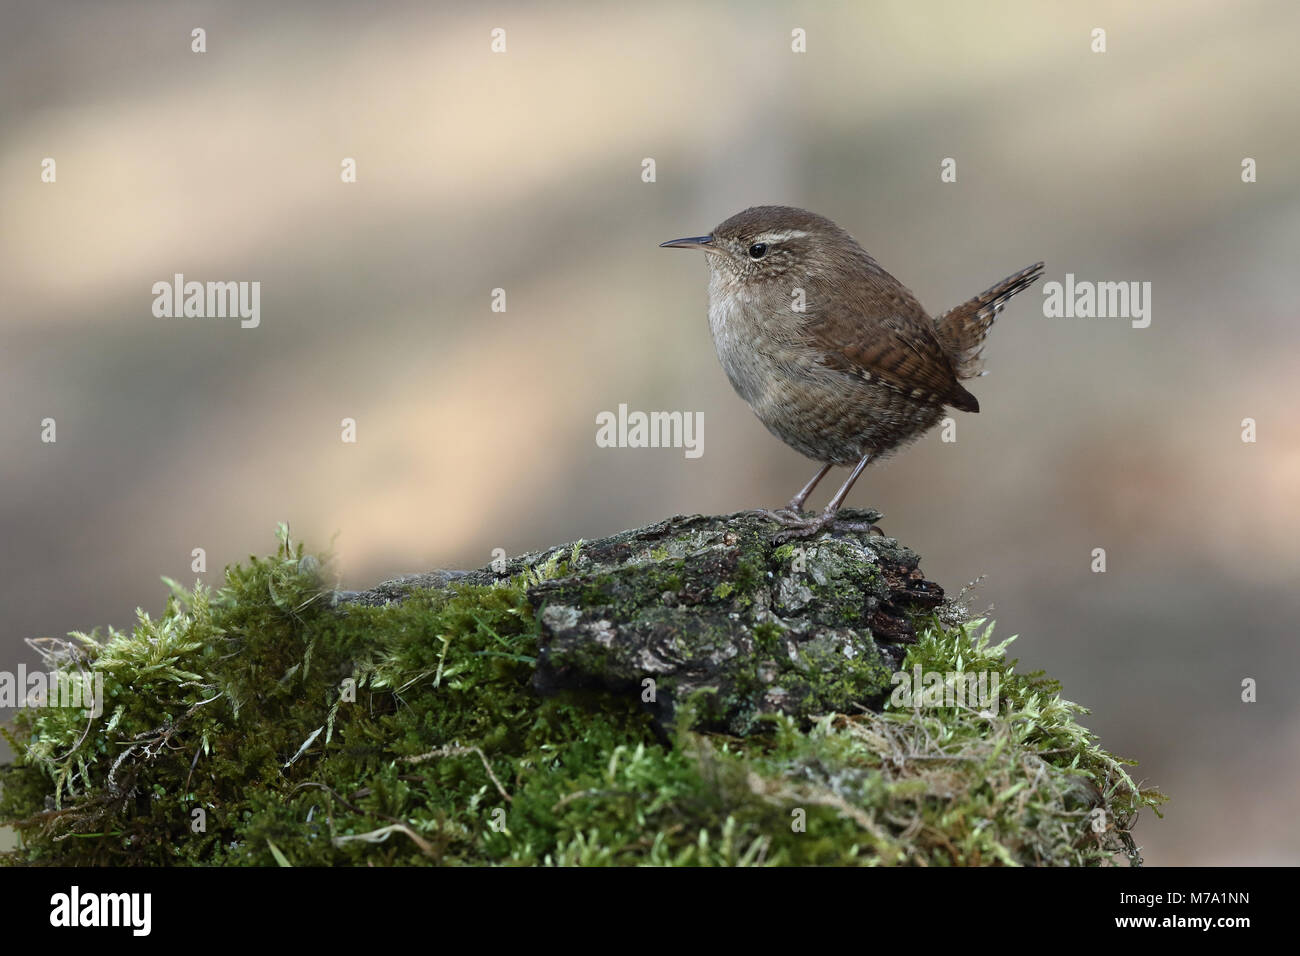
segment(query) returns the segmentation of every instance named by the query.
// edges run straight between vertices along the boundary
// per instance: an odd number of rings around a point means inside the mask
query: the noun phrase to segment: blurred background
[[[832,216],[937,314],[1041,257],[1052,279],[1151,282],[1152,323],[1043,317],[1041,285],[1013,301],[990,336],[978,416],[958,415],[956,443],[933,434],[860,480],[848,504],[886,511],[883,527],[923,555],[922,569],[952,593],[983,575],[971,603],[991,611],[1024,663],[1057,676],[1109,750],[1141,761],[1133,775],[1172,796],[1164,821],[1146,817],[1136,833],[1152,865],[1299,863],[1300,707],[1284,682],[1298,679],[1300,422],[1294,414],[1300,340],[1295,289],[1300,196],[1296,3],[661,3],[610,8],[573,4],[54,2],[0,3],[0,668],[39,663],[22,639],[132,622],[137,605],[156,614],[165,600],[164,574],[192,584],[191,549],[205,548],[210,585],[228,562],[272,550],[278,520],[313,547],[334,546],[345,587],[435,567],[481,567],[492,557],[615,532],[678,513],[718,513],[783,503],[816,467],[771,437],[727,384],[708,337],[704,259],[655,244],[704,232],[746,205],[787,202]],[[190,279],[261,281],[261,324],[154,317],[152,285],[178,272]],[[704,412],[704,451],[597,448],[594,416],[619,407]],[[1242,679],[1260,679],[1258,703],[1240,702]],[[357,443],[340,441],[342,418],[357,420]],[[356,158],[357,183],[340,182],[343,158]],[[1242,183],[1243,158],[1258,161],[1258,183]],[[57,183],[41,183],[43,158],[57,160]],[[1108,572],[1092,573],[1092,549],[1106,548]],[[945,157],[957,160],[957,182],[939,181]],[[1245,417],[1257,420],[1258,443],[1240,440]],[[193,28],[205,29],[207,53],[190,52]],[[57,443],[40,441],[45,417],[57,420]],[[837,470],[813,501],[821,505],[845,474]],[[793,29],[806,30],[807,53],[791,52]],[[507,312],[491,311],[494,288],[506,290]],[[1106,29],[1106,53],[1091,52],[1096,27]],[[507,52],[489,48],[500,26]]]

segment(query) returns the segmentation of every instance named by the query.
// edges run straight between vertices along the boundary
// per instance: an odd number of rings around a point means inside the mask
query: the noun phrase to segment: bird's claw
[[[854,532],[860,532],[884,537],[886,535],[879,526],[870,522],[857,522],[844,520],[833,523],[837,529]]]
[[[770,509],[757,509],[751,510],[746,514],[766,518],[786,526],[797,525],[809,519],[804,515],[788,506],[783,508],[774,510]]]
[[[811,537],[834,524],[835,520],[835,514],[822,513],[812,516],[804,517],[797,521],[784,522],[784,529],[773,536],[772,542],[778,545],[794,540]]]

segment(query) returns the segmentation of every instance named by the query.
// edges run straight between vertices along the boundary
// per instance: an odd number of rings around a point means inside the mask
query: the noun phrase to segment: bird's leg
[[[863,457],[820,515],[802,520],[798,523],[784,522],[788,528],[773,539],[778,543],[789,540],[813,535],[837,523],[837,513],[854,484],[872,458],[871,453]],[[856,522],[846,522],[839,525],[845,529],[853,531],[869,531],[875,526],[868,523]]]
[[[833,465],[828,463],[823,466],[787,504],[786,509],[796,514],[801,513],[804,503],[819,483],[828,473]]]
[[[823,513],[823,518],[829,518],[832,523],[837,523],[839,527],[855,531],[880,531],[879,528],[869,522],[837,522],[837,514],[853,485],[872,458],[872,454],[866,454],[860,461],[843,485],[832,499]]]
[[[783,508],[775,511],[765,509],[758,510],[753,513],[772,518],[786,524],[805,520],[800,517],[804,503],[819,483],[832,468],[832,464],[826,463]]]
[[[749,513],[774,520],[784,525],[793,526],[801,524],[805,519],[801,517],[802,507],[806,500],[820,482],[830,470],[832,466],[829,462],[823,466],[787,504],[784,508],[776,510],[764,509],[758,509]]]
[[[863,456],[847,479],[833,497],[824,510],[823,515],[833,517],[839,510],[851,489],[870,461],[872,456],[868,454]]]

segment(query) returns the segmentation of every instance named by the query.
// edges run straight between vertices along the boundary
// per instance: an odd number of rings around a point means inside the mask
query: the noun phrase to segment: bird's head
[[[801,275],[830,272],[844,255],[861,254],[861,249],[851,236],[829,219],[796,207],[782,206],[756,206],[736,214],[719,225],[708,235],[684,238],[662,243],[661,247],[698,249],[705,252],[712,271],[748,284],[780,281],[788,274]]]

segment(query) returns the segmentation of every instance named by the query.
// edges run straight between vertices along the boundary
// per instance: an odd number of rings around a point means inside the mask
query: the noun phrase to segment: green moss
[[[874,656],[826,667],[849,647],[827,640],[780,664],[780,680],[824,703],[825,716],[815,721],[767,717],[745,738],[697,731],[709,695],[697,694],[681,708],[669,741],[657,736],[634,695],[571,691],[543,700],[531,689],[539,635],[527,591],[565,568],[559,558],[498,584],[414,591],[401,603],[336,605],[321,575],[325,559],[307,555],[283,530],[277,554],[230,568],[220,591],[176,587],[157,619],[141,612],[132,631],[79,634],[47,649],[50,667],[78,661],[103,677],[108,704],[99,719],[71,710],[22,710],[6,735],[18,758],[0,772],[0,821],[15,826],[22,843],[3,858],[12,863],[105,864],[843,864],[1100,863],[1119,852],[1138,857],[1128,831],[1139,809],[1158,805],[1075,719],[1082,712],[1041,675],[1020,675],[985,628],[928,622],[904,664],[942,671],[988,669],[1000,674],[1004,708],[994,717],[955,707],[868,713],[856,706],[863,686],[880,686],[883,663]],[[785,640],[780,625],[756,625],[753,681],[770,680]],[[582,597],[616,605],[624,585],[616,574],[601,576]],[[733,587],[752,588],[766,571],[741,558]],[[649,585],[671,591],[669,578],[685,572],[669,563]],[[1095,806],[1104,809],[1104,827],[1092,825]],[[719,584],[713,597],[725,601],[733,592]]]
[[[789,565],[794,559],[796,552],[796,545],[789,543],[779,546],[773,550],[772,555],[774,561],[782,565]]]
[[[756,656],[770,656],[779,652],[782,646],[781,639],[786,630],[774,622],[769,621],[756,624],[753,630],[753,635],[756,651]]]

